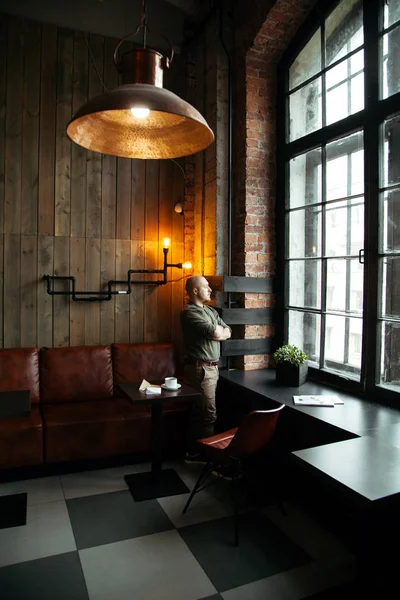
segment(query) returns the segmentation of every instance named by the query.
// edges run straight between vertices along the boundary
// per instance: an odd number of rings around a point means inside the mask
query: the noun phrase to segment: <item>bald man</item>
[[[202,391],[202,397],[193,404],[188,432],[186,462],[204,462],[196,449],[195,443],[198,438],[213,436],[216,420],[216,405],[215,400],[217,383],[219,376],[218,365],[220,354],[220,342],[231,337],[231,330],[219,316],[216,310],[206,305],[211,299],[211,289],[206,278],[202,276],[192,276],[186,282],[186,291],[189,297],[189,303],[180,314],[183,337],[186,349],[185,376],[191,385]]]

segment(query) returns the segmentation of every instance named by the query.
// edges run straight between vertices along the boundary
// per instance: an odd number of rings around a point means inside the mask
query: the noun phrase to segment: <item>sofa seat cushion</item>
[[[13,349],[0,349],[0,391],[30,390],[31,405],[39,403],[39,363],[38,352],[36,348],[17,348]]]
[[[114,377],[116,383],[129,382],[139,382],[146,378],[149,382],[163,381],[166,376],[173,376],[176,372],[176,364],[174,348],[172,344],[165,343],[139,344],[120,344],[116,343],[112,345],[112,350]]]
[[[72,401],[77,402],[102,399],[113,396],[113,378],[110,346],[78,346],[79,347],[43,348],[40,352],[40,370],[41,402],[47,404],[68,402]]]
[[[43,418],[46,426],[71,425],[78,423],[89,423],[99,421],[122,420],[126,418],[149,416],[149,411],[146,406],[133,406],[126,398],[107,398],[109,399],[81,402],[76,402],[42,405]]]
[[[151,447],[151,421],[150,414],[146,406],[134,406],[125,398],[109,398],[103,400],[42,405],[45,436],[45,463],[57,463],[69,461],[78,461],[127,454],[148,452]]]
[[[21,467],[41,464],[43,461],[43,433],[42,420],[39,407],[36,405],[31,407],[31,415],[27,417],[22,417],[11,419],[0,419],[0,469],[17,468]]]

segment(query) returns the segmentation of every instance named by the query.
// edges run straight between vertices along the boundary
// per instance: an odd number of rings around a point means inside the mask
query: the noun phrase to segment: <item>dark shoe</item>
[[[185,459],[185,463],[188,464],[207,464],[207,462],[202,455],[198,453],[196,454],[186,453]]]
[[[232,482],[233,478],[231,472],[227,469],[221,466],[221,467],[216,468],[218,469],[212,471],[212,475]]]

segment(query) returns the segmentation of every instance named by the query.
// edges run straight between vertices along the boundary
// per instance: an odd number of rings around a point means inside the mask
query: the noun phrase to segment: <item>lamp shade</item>
[[[67,128],[67,134],[73,141],[87,149],[105,154],[129,158],[150,159],[176,158],[196,153],[210,145],[214,140],[214,134],[201,114],[191,105],[170,91],[150,84],[134,83],[122,85],[92,99],[79,109]],[[131,109],[136,107],[150,109],[149,115],[144,118],[135,117]]]

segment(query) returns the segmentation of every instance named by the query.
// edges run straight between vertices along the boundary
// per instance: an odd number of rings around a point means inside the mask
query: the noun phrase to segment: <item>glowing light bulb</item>
[[[192,263],[188,261],[182,264],[182,268],[188,270],[188,269],[192,269]]]
[[[130,109],[133,116],[139,119],[144,119],[149,116],[150,111],[148,108],[140,107],[141,108],[137,107],[136,108],[132,108]]]
[[[170,238],[167,237],[163,239],[163,247],[164,249],[168,249],[170,246],[171,242]]]

